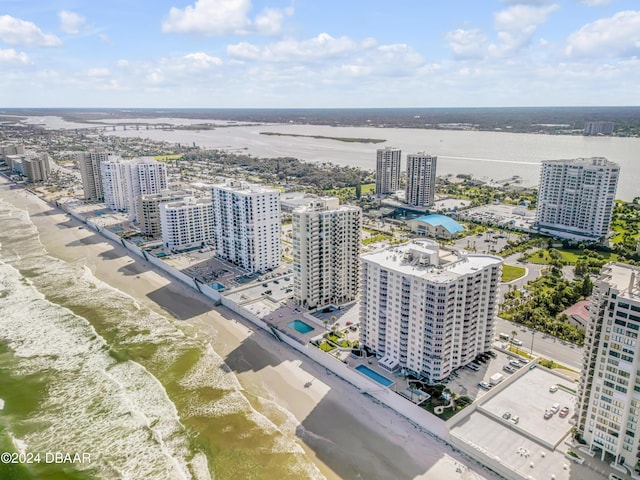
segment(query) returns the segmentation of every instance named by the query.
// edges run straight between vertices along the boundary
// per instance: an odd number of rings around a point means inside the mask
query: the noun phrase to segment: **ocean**
[[[42,479],[277,479],[323,478],[316,466],[308,459],[294,434],[285,432],[253,407],[257,402],[243,388],[206,337],[168,315],[162,315],[96,278],[82,260],[65,261],[49,254],[40,242],[38,230],[27,212],[6,201],[15,195],[27,194],[0,183],[0,452],[11,452],[32,463],[0,463],[0,479]],[[55,453],[72,455],[71,461],[57,463],[64,459]]]

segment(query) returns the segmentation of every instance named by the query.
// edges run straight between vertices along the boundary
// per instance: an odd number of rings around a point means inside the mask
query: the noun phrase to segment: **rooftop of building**
[[[626,264],[616,263],[611,263],[604,266],[601,272],[601,278],[618,291],[618,296],[623,295],[629,298],[633,298],[640,302],[640,267]]]
[[[266,187],[262,185],[247,182],[238,180],[227,180],[226,182],[212,185],[212,188],[224,190],[229,191],[240,194],[265,193],[279,193],[279,191],[275,189]]]
[[[587,320],[589,316],[589,312],[590,300],[582,300],[569,307],[560,313],[560,316],[566,314],[568,317],[577,316],[585,320]]]
[[[543,165],[548,164],[564,164],[580,166],[597,166],[616,167],[620,167],[617,163],[610,161],[603,157],[590,157],[588,158],[562,159],[552,160],[546,160],[542,162]]]
[[[453,219],[447,216],[439,214],[431,214],[414,219],[413,221],[417,221],[426,223],[433,226],[441,226],[447,230],[451,234],[458,233],[464,231],[464,227],[459,223]]]
[[[362,259],[376,263],[384,268],[405,274],[423,278],[438,283],[445,283],[464,275],[472,273],[490,266],[501,264],[503,259],[496,256],[475,254],[471,255],[461,250],[456,251],[440,247],[437,242],[427,239],[414,239],[407,243],[362,255]]]

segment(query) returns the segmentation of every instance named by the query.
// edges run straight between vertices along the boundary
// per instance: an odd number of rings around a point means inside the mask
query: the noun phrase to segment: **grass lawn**
[[[178,159],[182,157],[184,155],[180,154],[173,154],[169,155],[162,155],[154,156],[154,159],[158,161],[164,161]]]
[[[526,268],[510,265],[504,264],[502,270],[502,277],[501,282],[510,282],[524,276],[526,272]]]
[[[580,256],[581,256],[585,253],[581,250],[575,249],[555,249],[561,254],[562,260],[565,264],[575,265]],[[551,260],[548,250],[540,250],[529,255],[527,259],[530,263],[537,264],[549,264]],[[606,261],[616,261],[618,257],[616,253],[599,252]]]

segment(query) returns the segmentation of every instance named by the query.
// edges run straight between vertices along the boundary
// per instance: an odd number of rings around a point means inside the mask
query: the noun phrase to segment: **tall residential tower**
[[[331,305],[337,305],[355,300],[358,292],[360,236],[362,213],[359,207],[344,205],[340,207],[338,198],[322,198],[294,210],[292,219],[293,239],[294,295],[297,302],[307,308],[312,309],[322,308]]]
[[[95,150],[77,153],[77,160],[81,175],[85,200],[94,201],[102,201],[104,197],[102,181],[100,169],[100,163],[107,160],[113,154],[104,150],[94,149]]]
[[[623,264],[607,264],[602,270],[592,295],[578,395],[578,429],[590,449],[605,459],[607,453],[613,456],[616,463],[624,463],[631,469],[635,468],[640,454],[640,350],[637,337],[640,333],[640,267]]]
[[[390,193],[395,193],[400,187],[400,176],[401,150],[396,148],[386,147],[383,149],[377,149],[376,176],[376,195],[382,195]]]
[[[433,205],[434,201],[436,172],[437,157],[421,153],[407,155],[407,165],[406,192],[405,201],[410,205],[424,207]]]
[[[380,366],[390,371],[401,369],[434,382],[444,379],[455,369],[472,361],[478,354],[491,350],[494,333],[494,324],[497,313],[497,296],[502,266],[502,258],[486,255],[471,255],[442,248],[434,241],[425,239],[413,239],[409,243],[362,255],[360,320],[361,344],[376,354]]]
[[[279,191],[240,181],[229,181],[225,183],[212,186],[215,243],[217,255],[252,272],[261,272],[273,269],[279,266],[281,261],[281,234]]]
[[[577,240],[598,241],[606,237],[610,226],[620,169],[617,164],[600,157],[566,160],[543,161],[537,200],[536,219],[535,224],[541,232],[559,237]]]

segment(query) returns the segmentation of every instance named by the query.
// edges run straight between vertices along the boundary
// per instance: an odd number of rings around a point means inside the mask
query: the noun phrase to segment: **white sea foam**
[[[193,433],[187,432],[174,405],[159,380],[141,364],[131,361],[117,361],[111,352],[128,346],[146,349],[152,353],[145,364],[157,374],[170,373],[184,390],[195,390],[204,387],[227,391],[220,400],[202,404],[197,395],[180,413],[185,418],[197,415],[217,417],[240,414],[248,419],[247,436],[264,434],[264,451],[292,453],[291,469],[313,472],[316,467],[305,458],[292,428],[288,427],[285,435],[265,416],[255,410],[244,395],[240,384],[205,338],[198,338],[170,318],[156,313],[126,294],[95,278],[83,261],[65,262],[47,255],[39,240],[35,227],[24,214],[11,210],[9,217],[0,200],[0,311],[0,337],[10,348],[16,361],[12,375],[44,374],[49,381],[42,405],[20,427],[25,433],[20,440],[28,450],[82,451],[92,453],[91,468],[99,470],[96,476],[110,478],[211,479],[206,455],[190,450],[189,441]],[[201,355],[185,375],[171,371],[171,366],[185,354],[190,354],[195,348]],[[301,476],[315,477],[307,472]]]
[[[213,349],[209,343],[203,354],[195,365],[180,381],[181,386],[188,389],[195,389],[203,387],[209,387],[227,390],[241,389],[241,386],[237,379],[224,363],[222,359]]]
[[[0,410],[3,410],[4,408],[5,402],[1,397],[0,399]]]

